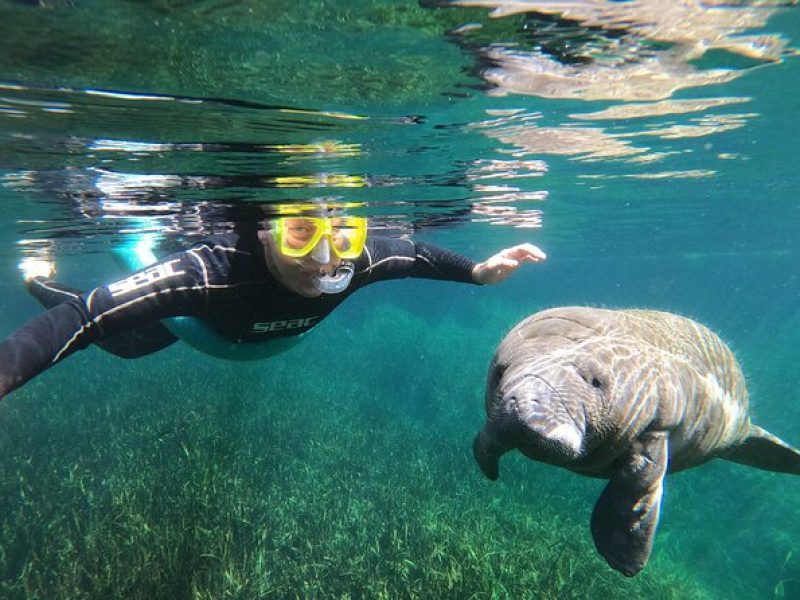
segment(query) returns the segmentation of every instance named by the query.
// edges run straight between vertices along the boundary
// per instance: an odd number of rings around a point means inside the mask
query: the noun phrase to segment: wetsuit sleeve
[[[208,286],[206,265],[197,253],[189,251],[175,255],[118,281],[98,287],[87,293],[77,295],[55,306],[29,321],[0,344],[0,398],[72,353],[93,343],[142,324],[166,317],[180,315],[201,316],[205,305]]]
[[[411,277],[452,281],[476,284],[471,275],[476,262],[466,257],[446,249],[431,244],[407,239],[371,238],[356,270],[367,277],[366,283],[383,280]]]

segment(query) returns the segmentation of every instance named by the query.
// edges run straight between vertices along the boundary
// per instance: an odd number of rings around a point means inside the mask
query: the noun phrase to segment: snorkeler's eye
[[[335,244],[338,250],[343,251],[347,251],[353,246],[349,238],[342,236],[337,236],[334,241]]]
[[[313,234],[313,229],[306,226],[299,225],[290,227],[288,232],[290,236],[294,237],[296,239],[310,239]]]

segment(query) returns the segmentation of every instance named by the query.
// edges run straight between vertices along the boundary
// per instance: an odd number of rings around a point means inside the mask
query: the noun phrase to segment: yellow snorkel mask
[[[330,250],[341,259],[352,260],[361,255],[365,245],[367,234],[367,220],[363,217],[344,216],[340,217],[316,217],[299,216],[295,217],[283,217],[275,220],[273,226],[273,235],[279,250],[285,256],[299,258],[314,253],[323,238],[327,238]],[[318,262],[328,262],[328,260],[318,260]]]

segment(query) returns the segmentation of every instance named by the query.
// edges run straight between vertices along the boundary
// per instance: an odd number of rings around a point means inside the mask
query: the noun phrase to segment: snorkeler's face
[[[289,290],[302,296],[311,298],[320,296],[322,293],[314,283],[321,275],[332,275],[341,265],[342,259],[329,248],[319,248],[301,257],[293,257],[287,256],[281,252],[271,231],[261,230],[258,235],[264,246],[267,265],[274,277]],[[323,237],[317,244],[330,244],[328,237]]]

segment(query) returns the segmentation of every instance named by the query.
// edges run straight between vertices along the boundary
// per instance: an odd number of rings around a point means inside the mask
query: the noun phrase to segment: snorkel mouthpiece
[[[354,265],[349,262],[343,262],[332,275],[321,274],[313,279],[313,285],[321,292],[327,294],[333,294],[340,293],[347,288],[354,274]]]

